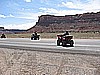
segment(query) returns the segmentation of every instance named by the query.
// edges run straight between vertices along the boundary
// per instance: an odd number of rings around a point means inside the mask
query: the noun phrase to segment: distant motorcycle
[[[1,36],[1,38],[6,38],[5,34],[3,33]]]
[[[66,34],[61,35],[57,35],[57,46],[61,46],[59,45],[63,46],[67,46],[74,47],[74,45],[73,36],[71,34],[70,36],[68,32],[64,33]]]
[[[40,35],[37,35],[36,31],[35,33],[31,35],[31,40],[39,40],[40,39]]]

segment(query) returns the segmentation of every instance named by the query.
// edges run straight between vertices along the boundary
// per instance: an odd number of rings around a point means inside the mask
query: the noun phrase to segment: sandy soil
[[[100,56],[84,55],[76,54],[72,54],[56,53],[43,52],[33,51],[29,51],[16,49],[12,49],[0,48],[0,75],[100,75]]]

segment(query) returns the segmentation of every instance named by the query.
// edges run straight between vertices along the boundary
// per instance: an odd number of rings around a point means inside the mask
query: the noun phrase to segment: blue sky
[[[0,0],[0,27],[5,27],[5,29],[28,29],[33,26],[35,25],[35,24],[38,20],[38,16],[42,15],[46,15],[47,14],[60,16],[69,15],[80,14],[88,12],[99,12],[100,10],[100,0]]]

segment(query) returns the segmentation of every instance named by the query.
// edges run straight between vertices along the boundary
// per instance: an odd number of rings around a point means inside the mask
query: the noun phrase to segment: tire
[[[65,47],[66,45],[66,41],[62,41],[62,46]]]
[[[33,40],[33,37],[31,37],[31,40]]]
[[[60,42],[61,41],[57,40],[57,46],[60,46]]]
[[[39,41],[39,36],[38,39]]]
[[[6,38],[5,34],[3,34],[2,33],[1,38]]]
[[[73,47],[74,45],[73,46],[74,43],[72,39],[70,42],[70,46]]]
[[[39,36],[38,35],[37,40],[39,40]]]

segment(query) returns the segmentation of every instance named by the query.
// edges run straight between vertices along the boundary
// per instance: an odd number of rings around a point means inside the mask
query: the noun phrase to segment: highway
[[[56,43],[56,39],[46,39],[34,40],[30,40],[30,38],[6,38],[4,39],[0,39],[0,48],[10,48],[19,49],[28,50],[43,51],[58,52],[62,52],[67,53],[65,52],[70,53],[78,53],[91,54],[95,54],[100,55],[100,39],[74,39],[75,45],[74,43],[74,47],[67,47],[57,46]]]

